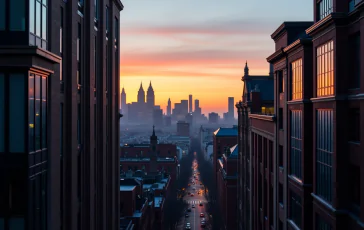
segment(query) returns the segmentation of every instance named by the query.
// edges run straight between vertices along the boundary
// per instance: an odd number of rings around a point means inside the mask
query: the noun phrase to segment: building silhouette
[[[228,119],[231,121],[235,120],[234,119],[234,97],[228,97],[228,115],[229,113]]]
[[[209,113],[208,117],[209,123],[213,124],[217,124],[219,119],[219,115],[217,113],[211,112],[213,113]]]
[[[121,97],[121,113],[122,113],[124,117],[123,119],[127,120],[128,118],[127,119],[128,111],[128,106],[126,102],[126,93],[124,87],[122,88]]]
[[[189,136],[190,134],[190,124],[184,121],[178,121],[177,124],[177,136]]]
[[[192,110],[193,107],[192,102],[192,95],[189,95],[189,113],[190,113],[194,112]]]
[[[147,95],[145,97],[145,91],[144,91],[142,83],[140,85],[140,89],[139,87],[137,98],[137,102],[133,102],[129,104],[128,105],[128,121],[131,122],[144,124],[146,123],[150,124],[154,122],[154,110],[156,109],[159,111],[155,113],[158,114],[160,113],[160,107],[155,107],[155,96],[154,92],[151,81],[150,83],[147,91]],[[155,115],[158,117],[158,123],[160,123],[160,120],[159,115]]]
[[[5,230],[16,229],[38,230],[53,229],[73,230],[80,229],[119,229],[119,132],[119,52],[120,48],[119,35],[119,13],[124,8],[119,0],[101,1],[97,0],[85,5],[92,1],[20,1],[6,0],[0,2],[0,9],[10,13],[0,13],[0,179],[0,228]]]
[[[171,116],[172,110],[171,105],[171,101],[169,97],[167,106],[166,111],[167,109],[167,116]]]

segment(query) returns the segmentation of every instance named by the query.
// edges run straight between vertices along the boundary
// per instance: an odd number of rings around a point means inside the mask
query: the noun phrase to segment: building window
[[[301,228],[302,218],[302,206],[301,197],[292,191],[290,191],[290,217],[291,221],[293,221],[297,227]]]
[[[77,78],[77,82],[80,86],[81,84],[81,66],[82,50],[81,36],[82,31],[81,29],[81,25],[82,24],[78,23],[78,30],[77,47],[77,59],[78,63]]]
[[[6,28],[6,0],[0,0],[0,31],[5,30]]]
[[[42,48],[47,49],[47,0],[29,0],[29,33],[30,31],[29,38],[29,43],[30,45],[34,45]]]
[[[284,200],[283,202],[283,195],[284,197],[283,193],[284,195],[283,186],[280,182],[279,184],[279,189],[278,187],[279,192],[278,190],[279,195],[278,199],[279,205],[280,203],[283,207]]]
[[[25,116],[25,101],[24,101],[26,89],[25,88],[26,83],[25,82],[25,76],[22,74],[10,74],[9,78],[9,138],[9,151],[13,153],[20,153],[24,152],[25,144],[24,136]]]
[[[323,218],[318,215],[316,215],[315,228],[317,230],[331,230],[333,229],[331,225],[324,220]]]
[[[355,142],[360,142],[360,131],[361,133],[360,124],[360,109],[358,108],[351,108],[353,109],[349,109],[349,121],[348,119],[349,125],[349,140]]]
[[[302,162],[302,111],[300,110],[295,110],[291,111],[291,136],[290,141],[291,139],[290,158],[290,174],[300,179],[302,178],[302,166],[301,168]]]
[[[283,71],[279,71],[277,72],[278,76],[278,85],[279,83],[278,88],[279,93],[284,93],[284,80]]]
[[[95,22],[96,24],[99,18],[99,0],[94,0],[94,12]]]
[[[38,75],[30,74],[29,79],[29,100],[28,118],[29,122],[29,143],[28,147],[29,152],[33,152],[39,150],[47,148],[47,78]]]
[[[5,122],[5,77],[3,73],[0,73],[0,153],[5,151],[4,149],[5,144],[4,142],[5,134],[4,136]]]
[[[278,117],[278,125],[280,130],[284,129],[283,128],[283,108],[279,108]]]
[[[63,45],[62,47],[63,43],[63,22],[64,18],[63,13],[63,9],[61,6],[60,11],[60,25],[61,23],[60,28],[60,53],[63,53]]]
[[[349,176],[350,180],[348,180],[349,184],[349,189],[348,187],[349,195],[350,196],[348,196],[351,202],[351,210],[357,215],[361,214],[360,213],[360,178],[361,180],[360,173],[360,167],[355,165],[350,165],[349,170]]]
[[[10,3],[10,10],[9,14],[10,18],[10,31],[25,31],[25,1],[23,0],[11,0]]]
[[[318,47],[317,48],[317,55],[316,59],[317,67],[316,65],[317,71],[317,97],[333,95],[334,93],[334,52],[333,41],[330,41],[325,44]]]
[[[279,167],[283,168],[283,146],[281,145],[279,145],[279,150],[278,157]]]
[[[109,9],[107,5],[106,7],[106,13],[105,17],[106,25],[106,37],[109,37],[110,29],[109,14]]]
[[[292,85],[291,84],[292,97],[291,95],[292,100],[302,99],[302,84],[303,80],[302,73],[302,58],[291,63],[291,83]]]
[[[361,62],[360,39],[360,33],[358,33],[354,35],[349,37],[348,42],[349,40],[349,46],[348,44],[349,50],[349,57],[350,61],[348,62],[349,68],[348,67],[349,73],[349,88],[353,89],[356,88],[360,88],[360,84],[361,66],[360,64]]]
[[[317,10],[318,14],[318,20],[320,20],[324,18],[333,12],[333,4],[332,0],[321,0],[318,4]]]
[[[114,44],[115,42],[115,47],[119,46],[118,45],[119,37],[119,23],[117,18],[115,18],[115,39]]]
[[[333,181],[332,168],[333,161],[332,158],[334,145],[333,144],[333,110],[327,110],[321,109],[316,111],[316,176],[316,193],[321,197],[330,203],[332,200]]]

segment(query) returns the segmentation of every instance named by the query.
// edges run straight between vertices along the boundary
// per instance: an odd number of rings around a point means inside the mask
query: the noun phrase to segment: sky
[[[202,112],[206,114],[213,111],[221,114],[227,111],[228,103],[228,97],[234,97],[237,103],[241,98],[243,86],[241,79],[244,72],[245,61],[248,61],[250,75],[265,75],[269,73],[269,65],[265,59],[274,52],[274,42],[270,36],[284,21],[309,21],[313,19],[312,1],[302,0],[123,0],[124,9],[120,15],[120,60],[120,83],[126,92],[127,104],[136,101],[137,94],[141,81],[146,91],[151,80],[155,93],[155,101],[164,111],[169,97],[173,105],[183,99],[188,99],[188,95],[192,94],[194,99],[199,99]]]

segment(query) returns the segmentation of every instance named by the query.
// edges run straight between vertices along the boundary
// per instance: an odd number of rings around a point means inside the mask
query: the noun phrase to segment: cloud
[[[208,35],[267,35],[277,26],[276,22],[242,19],[240,20],[217,20],[192,24],[182,24],[160,25],[137,24],[125,26],[122,26],[121,31],[122,34],[150,34],[160,36],[185,35],[193,34]]]
[[[141,52],[135,52],[121,53],[121,66],[191,66],[198,66],[200,65],[206,67],[206,66],[221,65],[234,65],[239,63],[243,65],[246,59],[257,59],[266,57],[269,53],[268,51],[251,49],[249,50],[229,50],[217,49],[195,50],[173,49],[169,51]]]

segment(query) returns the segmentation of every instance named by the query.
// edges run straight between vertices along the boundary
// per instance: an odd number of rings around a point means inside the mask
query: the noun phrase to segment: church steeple
[[[246,60],[246,64],[244,70],[244,76],[248,76],[249,74],[249,70],[248,65]]]
[[[147,105],[149,109],[149,110],[153,110],[155,105],[155,98],[154,91],[150,80],[150,84],[147,91]]]
[[[153,132],[151,137],[150,138],[150,146],[153,154],[154,153],[156,152],[157,142],[158,144],[158,139],[156,135],[155,134],[155,127],[153,124]]]
[[[138,103],[145,103],[145,94],[142,84],[142,83],[141,81],[140,87],[138,93]]]

